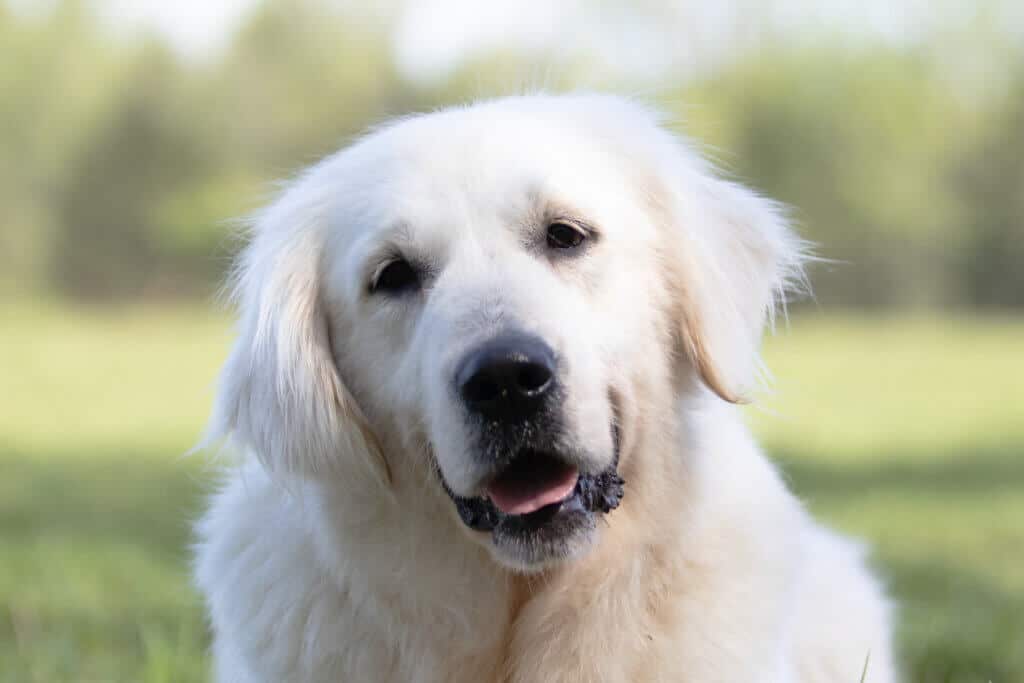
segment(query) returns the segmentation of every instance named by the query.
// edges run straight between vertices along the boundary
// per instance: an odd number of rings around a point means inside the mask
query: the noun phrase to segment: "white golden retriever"
[[[642,106],[611,96],[535,96],[507,98],[405,119],[383,127],[304,173],[254,220],[252,239],[238,267],[239,336],[223,374],[210,436],[230,436],[250,457],[232,473],[200,526],[196,576],[212,616],[216,678],[222,682],[536,682],[540,681],[843,682],[872,681],[894,681],[887,603],[855,545],[814,524],[749,436],[736,406],[756,379],[758,339],[775,303],[800,272],[801,245],[772,203],[721,177]]]

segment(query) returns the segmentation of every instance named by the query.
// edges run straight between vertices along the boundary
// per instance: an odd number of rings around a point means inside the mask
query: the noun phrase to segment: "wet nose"
[[[555,356],[551,348],[539,338],[522,334],[506,334],[488,341],[470,352],[461,360],[456,372],[456,383],[459,392],[468,409],[488,419],[506,421],[523,421],[536,414],[551,393],[555,380]]]

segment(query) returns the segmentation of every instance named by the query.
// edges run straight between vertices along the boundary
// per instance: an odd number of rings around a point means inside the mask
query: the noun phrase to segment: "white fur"
[[[869,655],[868,682],[895,681],[887,604],[856,546],[813,523],[751,439],[735,407],[726,403],[754,386],[761,329],[783,290],[800,276],[801,245],[771,203],[717,176],[684,142],[665,132],[649,110],[608,96],[532,96],[504,99],[402,120],[377,131],[307,171],[253,222],[252,241],[240,261],[236,287],[241,316],[238,341],[225,368],[210,437],[230,436],[250,458],[231,473],[199,528],[196,576],[212,617],[217,680],[223,683],[330,681],[505,682],[549,681],[856,682]],[[486,536],[463,528],[437,478],[431,456],[453,491],[471,496],[479,474],[450,379],[456,360],[472,345],[510,323],[541,336],[566,360],[566,419],[581,462],[601,468],[613,457],[609,422],[620,423],[625,500],[567,560],[535,566],[491,546]],[[423,291],[396,300],[368,293],[367,283],[384,258],[396,251],[424,266]],[[600,235],[581,255],[559,260],[543,252],[545,223],[563,212],[590,221]]]

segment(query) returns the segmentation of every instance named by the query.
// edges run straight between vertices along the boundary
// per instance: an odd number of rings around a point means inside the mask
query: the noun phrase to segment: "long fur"
[[[250,244],[239,259],[235,289],[240,318],[237,341],[223,372],[209,438],[229,437],[247,457],[228,477],[199,527],[195,571],[213,625],[216,678],[221,683],[344,681],[486,682],[653,681],[838,683],[857,681],[869,656],[866,681],[894,681],[888,604],[857,546],[813,522],[751,439],[734,405],[748,397],[757,377],[759,336],[787,291],[801,282],[806,246],[790,229],[777,205],[720,176],[681,139],[663,130],[658,115],[633,102],[603,95],[533,96],[502,99],[410,118],[382,127],[298,177],[253,223]],[[599,458],[610,452],[609,423],[620,429],[625,499],[599,525],[593,540],[563,561],[524,567],[463,527],[438,478],[461,493],[473,480],[471,437],[450,390],[451,366],[464,349],[511,321],[546,339],[567,362],[565,411],[574,446]],[[600,239],[575,261],[556,261],[532,246],[543,222],[568,211],[596,224]],[[425,290],[397,302],[368,294],[368,274],[397,250],[418,262]]]

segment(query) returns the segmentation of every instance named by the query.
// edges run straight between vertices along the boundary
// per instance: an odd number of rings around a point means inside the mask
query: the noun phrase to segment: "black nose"
[[[513,421],[526,419],[538,411],[554,385],[555,360],[553,351],[541,339],[521,334],[507,334],[491,340],[466,355],[459,365],[455,377],[457,388],[469,409],[489,419]]]

